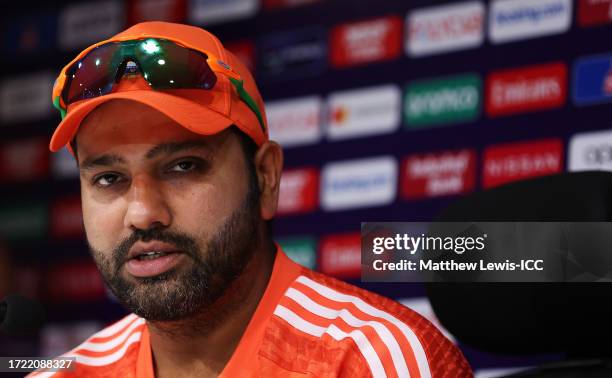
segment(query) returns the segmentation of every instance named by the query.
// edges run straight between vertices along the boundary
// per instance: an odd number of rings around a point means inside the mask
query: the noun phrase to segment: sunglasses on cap
[[[196,89],[211,90],[217,82],[217,74],[224,74],[234,86],[240,98],[255,114],[264,132],[265,126],[260,110],[257,104],[244,88],[241,76],[228,65],[209,52],[185,46],[178,41],[167,39],[147,37],[145,38],[102,42],[91,46],[85,50],[63,69],[56,81],[53,90],[53,106],[60,111],[63,120],[67,111],[67,106],[75,102],[105,95],[111,93],[114,86],[126,75],[141,75],[154,90],[183,89]]]

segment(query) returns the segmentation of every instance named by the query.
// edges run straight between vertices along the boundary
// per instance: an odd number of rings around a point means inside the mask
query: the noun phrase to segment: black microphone
[[[45,321],[45,312],[43,306],[38,302],[20,295],[10,295],[0,302],[0,332],[12,336],[32,336],[41,328]]]

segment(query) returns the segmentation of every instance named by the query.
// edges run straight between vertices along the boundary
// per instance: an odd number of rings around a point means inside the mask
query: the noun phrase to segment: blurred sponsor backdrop
[[[57,72],[83,48],[142,20],[161,20],[183,22],[204,27],[215,33],[255,74],[265,101],[271,136],[285,147],[286,165],[281,185],[280,214],[275,224],[275,236],[292,258],[304,265],[392,297],[436,321],[420,284],[360,284],[360,221],[428,221],[460,195],[523,179],[566,171],[612,168],[612,0],[474,0],[470,1],[386,0],[151,0],[65,1],[60,5],[26,0],[3,4],[0,40],[2,52],[0,87],[0,238],[5,246],[0,251],[0,294],[15,291],[43,300],[48,309],[49,323],[36,338],[0,338],[0,355],[43,356],[62,354],[104,325],[126,313],[107,291],[88,253],[83,237],[77,170],[72,157],[65,151],[51,155],[47,148],[49,137],[60,119],[51,106],[51,88]],[[547,360],[553,356],[514,357],[488,354],[460,345],[481,378]]]

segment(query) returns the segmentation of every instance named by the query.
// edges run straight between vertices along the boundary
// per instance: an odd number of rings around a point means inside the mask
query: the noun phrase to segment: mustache
[[[186,234],[179,232],[158,228],[151,228],[143,230],[137,229],[128,237],[120,242],[114,250],[113,255],[117,268],[124,262],[126,261],[129,251],[136,242],[140,241],[144,242],[157,241],[166,243],[172,245],[186,254],[198,262],[201,259],[197,252],[198,248],[197,243],[194,238]]]

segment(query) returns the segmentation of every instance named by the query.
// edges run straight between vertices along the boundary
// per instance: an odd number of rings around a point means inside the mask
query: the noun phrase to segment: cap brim
[[[159,111],[174,121],[192,132],[204,135],[210,135],[218,133],[233,124],[231,119],[203,105],[176,95],[152,90],[132,90],[117,92],[91,99],[83,100],[70,106],[69,112],[56,129],[50,141],[50,150],[54,152],[59,150],[68,144],[76,134],[83,119],[98,106],[113,99],[125,99],[135,101],[149,106]]]

